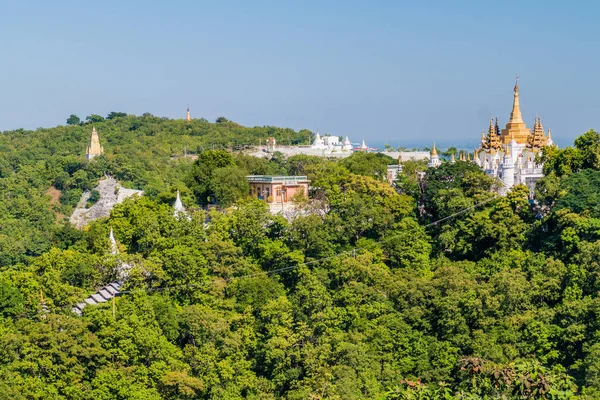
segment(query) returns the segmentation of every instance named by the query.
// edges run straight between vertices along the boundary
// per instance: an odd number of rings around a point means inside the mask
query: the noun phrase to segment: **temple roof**
[[[433,146],[433,147],[431,151],[431,156],[434,157],[438,157],[438,155],[435,143],[434,141]]]

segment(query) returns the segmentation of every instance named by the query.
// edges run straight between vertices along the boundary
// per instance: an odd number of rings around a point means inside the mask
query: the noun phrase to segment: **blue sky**
[[[374,142],[407,145],[435,141],[443,145],[476,143],[490,116],[498,117],[503,126],[510,114],[515,73],[519,72],[523,115],[529,126],[539,113],[545,128],[552,128],[553,138],[564,146],[590,127],[600,130],[600,80],[598,74],[600,43],[597,26],[600,6],[590,1],[418,1],[140,1],[0,1],[0,130],[59,125],[73,112],[81,117],[114,111],[182,118],[189,103],[194,116],[213,120],[221,115],[245,125],[272,125],[315,130]]]

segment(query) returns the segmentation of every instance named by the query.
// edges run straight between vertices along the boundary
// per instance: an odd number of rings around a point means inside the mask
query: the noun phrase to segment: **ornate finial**
[[[434,141],[433,146],[433,147],[431,151],[431,155],[432,157],[435,156],[437,157],[438,155],[435,143]]]
[[[551,132],[549,128],[548,131],[548,139],[551,139]]]
[[[519,89],[518,85],[518,81],[519,77],[517,72],[516,77],[516,81],[514,89],[515,92],[518,92]]]

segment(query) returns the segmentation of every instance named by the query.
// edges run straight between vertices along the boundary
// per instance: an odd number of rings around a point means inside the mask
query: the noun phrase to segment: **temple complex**
[[[529,129],[523,120],[520,106],[518,78],[513,91],[513,104],[510,117],[504,129],[500,130],[497,118],[490,118],[487,134],[482,130],[480,147],[473,150],[473,159],[468,152],[460,151],[458,161],[475,163],[485,171],[487,175],[497,178],[501,182],[500,193],[505,194],[513,185],[525,184],[533,194],[536,182],[543,177],[543,165],[536,162],[536,155],[542,151],[545,146],[554,146],[549,129],[546,135],[539,115],[535,117],[533,128]],[[440,166],[440,160],[434,143],[429,158],[428,167],[433,168]],[[455,157],[452,153],[450,163],[456,163]]]
[[[347,135],[343,143],[338,136],[321,136],[317,130],[315,137],[310,149],[323,150],[327,152],[350,152],[354,149]]]
[[[97,132],[95,127],[93,127],[90,143],[88,147],[86,149],[86,159],[91,160],[96,156],[100,155],[104,153],[103,147],[100,145],[99,136]]]
[[[501,191],[505,192],[514,185],[524,184],[533,191],[536,181],[543,177],[542,165],[535,162],[536,155],[542,151],[543,147],[553,145],[549,129],[546,136],[540,117],[536,116],[533,127],[531,131],[526,125],[522,117],[520,106],[518,78],[513,91],[513,104],[509,120],[504,129],[500,130],[497,119],[490,118],[487,135],[482,132],[480,149],[474,149],[474,162],[486,171],[488,175],[496,177],[502,181],[504,185]]]

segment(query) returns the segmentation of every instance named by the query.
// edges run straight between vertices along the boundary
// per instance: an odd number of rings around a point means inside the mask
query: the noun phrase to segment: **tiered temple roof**
[[[520,105],[518,77],[513,90],[513,104],[509,120],[505,128],[500,131],[498,125],[498,120],[490,119],[487,136],[482,131],[482,139],[481,148],[487,152],[500,151],[504,151],[504,147],[514,140],[517,145],[525,146],[536,151],[547,145],[553,144],[550,138],[550,132],[547,137],[544,132],[540,117],[536,117],[533,130],[528,128],[523,120]]]
[[[535,120],[534,127],[531,133],[528,138],[527,145],[528,148],[539,148],[545,146],[548,138],[544,134],[544,132],[540,117],[538,116]]]
[[[501,148],[502,144],[500,134],[498,130],[497,119],[495,125],[493,119],[491,116],[490,119],[487,136],[484,135],[484,132],[482,132],[482,148],[488,150],[496,150]]]

